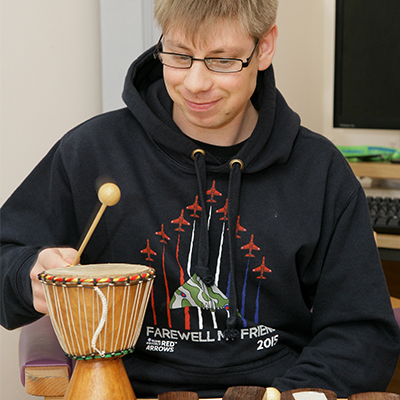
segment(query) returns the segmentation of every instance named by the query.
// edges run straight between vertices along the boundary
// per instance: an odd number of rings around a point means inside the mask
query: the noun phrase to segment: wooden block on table
[[[228,388],[224,395],[222,400],[262,400],[266,391],[265,387],[253,386],[235,386]]]
[[[368,392],[364,393],[354,394],[349,397],[348,400],[400,400],[400,395],[394,393],[384,392]]]
[[[168,392],[162,393],[158,395],[158,400],[198,400],[199,398],[196,392],[184,391],[175,391],[173,392]]]
[[[317,388],[305,388],[301,389],[297,389],[281,392],[281,400],[337,400],[337,396],[335,392],[328,390],[321,389]]]
[[[67,389],[69,382],[69,372],[67,366],[55,367],[28,367],[25,368],[25,389],[28,394],[46,397],[48,400],[52,398],[63,397]]]

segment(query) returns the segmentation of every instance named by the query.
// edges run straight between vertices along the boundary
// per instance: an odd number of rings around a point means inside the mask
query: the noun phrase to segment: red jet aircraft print
[[[149,239],[147,239],[147,246],[142,251],[141,249],[141,253],[143,253],[147,254],[147,256],[146,260],[149,261],[155,261],[150,257],[152,256],[156,256],[157,254],[156,252],[151,249],[149,243]]]

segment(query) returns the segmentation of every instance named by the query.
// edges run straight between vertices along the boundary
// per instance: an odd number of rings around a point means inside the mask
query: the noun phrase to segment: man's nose
[[[213,72],[208,69],[203,61],[194,60],[191,68],[187,70],[187,72],[184,83],[186,88],[193,93],[197,93],[206,91],[210,90],[213,84],[212,76]]]

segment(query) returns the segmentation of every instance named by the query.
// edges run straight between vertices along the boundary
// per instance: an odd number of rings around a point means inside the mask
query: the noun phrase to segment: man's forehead
[[[223,22],[221,23],[217,23],[210,28],[205,29],[201,25],[194,31],[185,29],[178,25],[170,28],[164,33],[164,41],[170,45],[172,45],[184,48],[197,48],[199,49],[211,46],[215,48],[221,47],[221,49],[225,49],[227,46],[240,48],[239,43],[243,41],[252,40],[250,34],[243,32],[238,23],[228,24]]]

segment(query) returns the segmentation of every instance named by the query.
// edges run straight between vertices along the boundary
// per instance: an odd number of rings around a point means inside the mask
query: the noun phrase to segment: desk
[[[398,164],[387,162],[349,162],[350,165],[355,175],[361,177],[379,178],[386,179],[400,179],[400,164]]]
[[[378,235],[377,233],[377,242],[378,248],[382,248],[398,250],[400,249],[400,235],[387,234],[383,234],[379,233]]]
[[[355,175],[362,178],[363,177],[375,178],[384,179],[400,179],[400,164],[396,164],[388,162],[349,162],[350,165]],[[379,248],[399,250],[400,248],[400,235],[384,234],[377,234],[377,243]]]

